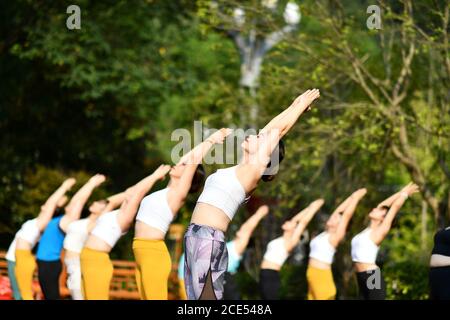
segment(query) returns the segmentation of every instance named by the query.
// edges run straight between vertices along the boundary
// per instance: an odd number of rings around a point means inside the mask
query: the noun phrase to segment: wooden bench
[[[114,270],[110,288],[110,299],[133,300],[139,300],[139,295],[135,278],[135,270],[136,264],[134,261],[116,260],[112,260]],[[178,266],[178,262],[181,255],[182,247],[182,240],[184,229],[183,225],[174,224],[170,226],[166,243],[168,247],[172,260],[172,270],[169,279],[169,289],[168,296],[169,300],[179,299],[178,280],[177,274]],[[66,285],[66,281],[67,275],[65,267],[63,262],[63,268],[60,279],[60,294],[63,299],[70,299],[70,293]],[[5,252],[0,251],[0,277],[8,277],[8,273],[7,262],[5,258]],[[42,292],[38,281],[37,270],[33,277],[33,291],[36,299],[43,299]]]

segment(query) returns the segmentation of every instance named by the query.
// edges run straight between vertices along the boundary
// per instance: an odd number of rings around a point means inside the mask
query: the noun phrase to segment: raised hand
[[[302,105],[303,107],[307,107],[307,111],[311,110],[310,104],[311,106],[312,102],[320,97],[320,93],[319,89],[309,89],[301,95],[295,99],[293,104],[296,105]]]
[[[401,191],[403,194],[403,192],[410,196],[415,193],[419,192],[419,186],[416,184],[412,182],[409,183],[409,184],[404,187]]]
[[[225,139],[228,135],[232,133],[232,129],[228,128],[223,128],[210,135],[207,140],[211,141],[214,144],[222,144]]]
[[[93,176],[90,178],[90,182],[91,181],[97,186],[98,186],[104,182],[105,182],[106,178],[104,175],[100,174],[97,174]]]
[[[324,199],[321,198],[316,200],[311,203],[310,204],[309,206],[310,208],[318,210],[324,203],[325,202]]]
[[[365,196],[367,192],[367,189],[365,188],[361,188],[357,190],[352,194],[352,196],[357,198],[358,199],[359,199]]]
[[[171,167],[170,165],[163,165],[165,164],[161,165],[153,172],[152,176],[156,178],[158,180],[163,180],[168,172],[170,171]]]
[[[64,189],[65,187],[68,190],[70,190],[76,182],[76,179],[72,177],[67,179],[63,182]]]
[[[293,221],[297,223],[302,223],[307,224],[313,217],[317,212],[323,205],[325,203],[324,199],[319,198],[309,204],[306,208],[302,210],[295,216],[290,220]]]
[[[261,206],[257,209],[257,210],[255,214],[259,214],[257,215],[263,217],[266,216],[269,212],[269,207],[267,205],[263,205]]]

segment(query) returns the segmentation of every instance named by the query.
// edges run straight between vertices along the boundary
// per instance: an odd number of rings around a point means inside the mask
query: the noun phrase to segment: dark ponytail
[[[206,174],[205,170],[202,164],[199,164],[197,167],[192,180],[191,185],[189,192],[190,193],[195,193],[199,191],[202,187],[203,186]]]
[[[279,165],[282,161],[284,159],[285,153],[285,145],[283,141],[284,140],[280,140],[277,147],[275,149],[272,153],[270,162],[268,163],[267,168],[263,175],[261,179],[265,182],[272,181],[275,177],[279,169]],[[272,162],[273,160],[277,160],[273,157],[277,155],[278,156],[278,160],[276,165],[272,168],[271,169]]]

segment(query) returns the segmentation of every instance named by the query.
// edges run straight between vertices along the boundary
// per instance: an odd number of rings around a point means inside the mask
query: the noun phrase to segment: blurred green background
[[[170,141],[170,133],[177,128],[193,129],[193,120],[201,120],[205,126],[216,128],[229,126],[248,127],[250,123],[260,128],[305,89],[319,87],[322,95],[311,112],[303,116],[286,138],[286,157],[277,178],[271,183],[262,183],[250,202],[241,209],[228,233],[231,238],[242,221],[262,203],[270,204],[271,212],[255,233],[247,256],[237,276],[243,298],[258,298],[256,279],[265,244],[279,234],[281,221],[320,196],[326,199],[321,215],[329,214],[338,203],[359,187],[368,187],[368,194],[359,206],[345,240],[339,247],[333,268],[339,299],[356,299],[357,289],[349,254],[351,237],[363,229],[369,209],[411,180],[421,186],[421,194],[412,198],[401,210],[399,222],[382,244],[380,262],[386,280],[389,299],[424,299],[428,297],[428,264],[434,232],[450,222],[450,103],[449,0],[384,1],[338,0],[297,1],[301,14],[300,24],[265,55],[258,86],[250,89],[240,84],[241,64],[239,53],[228,33],[233,9],[239,7],[245,11],[245,22],[236,29],[242,35],[261,39],[284,26],[283,11],[287,1],[278,1],[276,9],[270,10],[259,1],[216,1],[212,7],[210,1],[45,1],[18,0],[0,2],[0,247],[5,250],[23,221],[36,215],[50,193],[68,176],[77,176],[79,186],[97,171],[108,176],[107,183],[94,193],[92,200],[123,190],[149,173],[162,162],[170,163],[170,150],[177,143]],[[282,298],[301,299],[306,296],[305,261],[304,257],[282,268]],[[68,30],[66,7],[73,3],[81,7],[81,30]],[[366,10],[371,3],[381,6],[382,29],[369,30],[365,24],[370,15]],[[130,231],[113,251],[113,258],[132,259],[131,245],[132,235]],[[187,225],[197,195],[192,195],[176,221]],[[321,231],[321,220],[316,218],[308,229],[311,235]],[[249,115],[251,108],[257,108],[257,117]],[[207,165],[210,174],[216,167]]]

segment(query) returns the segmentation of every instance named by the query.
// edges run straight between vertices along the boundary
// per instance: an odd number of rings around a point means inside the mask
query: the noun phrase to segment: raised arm
[[[125,193],[125,199],[122,203],[120,207],[120,211],[117,219],[120,226],[123,231],[128,230],[134,220],[136,214],[139,207],[140,203],[144,197],[158,180],[163,180],[165,176],[170,170],[170,165],[160,165],[152,174],[143,179],[133,186],[127,189]]]
[[[311,220],[318,211],[324,204],[324,199],[317,199],[311,203],[308,207],[303,210],[292,219],[290,220],[296,223],[295,230],[291,233],[284,233],[285,245],[288,252],[292,251],[293,248],[299,243],[301,236]]]
[[[390,207],[386,215],[380,225],[374,231],[371,236],[373,241],[377,244],[381,243],[388,233],[392,225],[394,219],[397,214],[409,196],[419,191],[419,187],[416,184],[410,183],[402,189],[398,194],[395,200]]]
[[[321,198],[312,203],[304,210],[303,210],[294,217],[284,223],[282,227],[283,231],[283,235],[269,242],[266,249],[263,260],[261,264],[261,269],[269,269],[279,271],[292,250],[299,242],[302,234],[314,215],[320,208],[324,202]]]
[[[337,227],[335,232],[331,233],[329,240],[331,244],[335,247],[341,242],[345,235],[347,227],[353,215],[360,200],[364,197],[368,189],[362,188],[357,190],[349,197],[345,200],[346,206],[343,211],[340,222]]]
[[[50,196],[42,207],[40,212],[37,218],[37,223],[40,230],[43,231],[46,227],[48,223],[51,219],[53,215],[59,201],[65,194],[68,191],[72,188],[76,181],[74,178],[69,178],[63,182],[59,188]]]
[[[201,164],[203,159],[214,144],[222,144],[224,140],[232,131],[231,129],[224,128],[214,133],[204,141],[192,149],[190,152],[183,156],[177,164],[177,166],[181,165],[185,166],[183,172],[179,180],[171,188],[169,195],[169,204],[173,212],[177,212],[185,199],[191,187],[192,179],[199,164]]]
[[[401,190],[384,200],[377,205],[377,208],[386,207],[391,207],[393,204],[401,194],[401,192],[406,190],[414,185],[412,182],[410,182]]]
[[[109,212],[115,209],[120,206],[125,199],[125,192],[122,192],[111,196],[107,198],[108,203],[103,211],[104,212]]]
[[[302,210],[295,216],[291,219],[293,221],[299,223],[305,224],[307,225],[314,216],[318,210],[322,207],[324,203],[324,199],[318,199],[310,203],[306,208]]]
[[[231,129],[227,128],[222,128],[212,134],[205,140],[199,144],[190,151],[185,155],[178,161],[177,165],[184,164],[188,165],[189,164],[201,164],[204,157],[214,144],[222,144],[224,140],[232,131]]]
[[[291,128],[296,122],[301,115],[310,105],[313,101],[320,97],[320,91],[317,89],[311,89],[313,90],[308,90],[294,100],[294,101],[290,106],[277,116],[270,121],[261,131],[261,133],[273,130],[274,129],[278,130],[280,134],[280,138],[284,136]]]
[[[250,238],[253,232],[261,220],[267,215],[269,211],[269,207],[266,205],[261,205],[253,215],[242,224],[235,237],[233,240],[236,251],[239,255],[242,255],[247,247]]]
[[[254,178],[259,178],[263,175],[267,168],[267,166],[271,160],[271,156],[273,152],[279,144],[280,139],[288,132],[298,119],[303,112],[307,109],[312,102],[320,96],[320,92],[317,88],[312,90],[308,90],[300,96],[295,99],[291,106],[270,121],[260,132],[258,136],[264,136],[263,142],[258,147],[258,152],[256,161],[252,161],[250,166],[245,166],[244,171]],[[241,175],[238,171],[238,175],[241,176]]]
[[[96,174],[89,179],[87,183],[82,186],[75,194],[71,199],[69,203],[65,208],[65,216],[61,219],[60,224],[61,229],[65,231],[68,225],[72,222],[79,219],[84,206],[87,201],[95,188],[97,187],[105,181],[105,176],[100,174]]]
[[[384,200],[377,205],[378,208],[385,207],[391,207],[394,202],[399,198],[400,194],[400,192],[397,192],[388,198]]]
[[[332,215],[337,214],[342,214],[345,210],[350,204],[352,201],[354,197],[352,197],[353,195],[352,193],[352,195],[348,197],[341,203],[339,205],[333,212]]]

